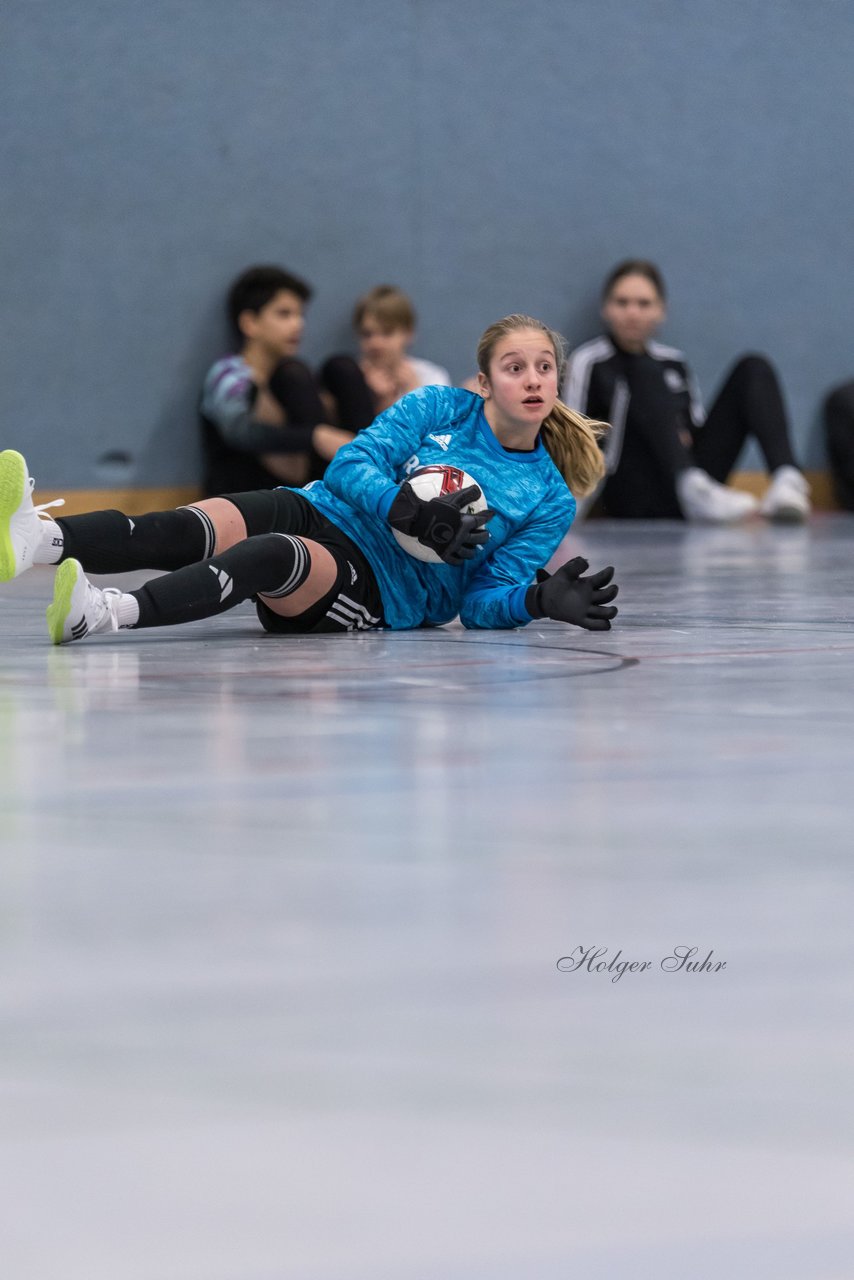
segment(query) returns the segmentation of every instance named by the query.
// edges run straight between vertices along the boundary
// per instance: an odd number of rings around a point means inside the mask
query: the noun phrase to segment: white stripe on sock
[[[205,560],[211,558],[214,554],[216,542],[216,532],[213,522],[208,513],[193,505],[185,505],[182,509],[191,512],[199,518],[205,530],[206,540],[204,553],[201,559]]]
[[[290,576],[283,585],[274,590],[266,590],[262,594],[274,598],[280,598],[289,595],[302,584],[308,562],[308,552],[301,540],[290,535],[279,534],[293,545],[295,556],[295,566]]]

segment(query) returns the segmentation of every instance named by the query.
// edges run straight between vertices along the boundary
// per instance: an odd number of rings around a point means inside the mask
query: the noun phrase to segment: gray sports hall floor
[[[259,633],[249,606],[218,622],[50,649],[42,627],[52,573],[42,568],[0,589],[0,712],[2,764],[0,1024],[3,1280],[668,1280],[849,1280],[854,1274],[852,831],[854,827],[854,518],[821,516],[807,530],[587,524],[565,549],[620,568],[622,615],[605,638],[547,623],[512,633],[432,632],[290,641]],[[634,973],[557,964],[594,946],[606,960],[649,962]],[[700,972],[661,968],[677,947],[696,947]]]

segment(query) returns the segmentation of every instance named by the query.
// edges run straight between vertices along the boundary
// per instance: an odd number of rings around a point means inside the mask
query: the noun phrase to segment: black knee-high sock
[[[195,508],[180,509],[130,517],[114,509],[77,516],[63,517],[57,520],[64,537],[63,559],[76,558],[87,572],[103,574],[141,569],[173,570],[205,559],[213,553],[215,536],[212,523],[205,513]]]
[[[311,565],[309,554],[302,540],[287,535],[272,533],[248,538],[223,553],[201,563],[190,565],[148,583],[140,589],[131,593],[138,601],[140,613],[136,627],[170,625],[202,619],[228,610],[257,593],[284,596],[296,590],[308,577]]]

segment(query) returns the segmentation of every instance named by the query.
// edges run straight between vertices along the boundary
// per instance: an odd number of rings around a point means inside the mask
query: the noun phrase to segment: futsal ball
[[[458,492],[478,483],[473,477],[461,469],[444,465],[433,465],[420,468],[405,478],[416,495],[424,501]],[[432,549],[423,545],[414,536],[392,529],[393,535],[399,544],[407,553],[421,561],[431,563],[442,563],[441,557]],[[487,508],[487,501],[481,490],[480,496],[461,510],[472,515]]]

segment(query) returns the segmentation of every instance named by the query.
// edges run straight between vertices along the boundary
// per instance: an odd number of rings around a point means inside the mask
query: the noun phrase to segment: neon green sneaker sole
[[[20,506],[24,497],[26,477],[26,465],[23,456],[15,450],[4,450],[0,456],[0,582],[10,581],[16,574],[16,560],[11,539],[11,519]]]
[[[71,635],[65,638],[65,627],[71,608],[72,596],[78,581],[78,571],[80,567],[77,561],[70,559],[61,563],[55,575],[53,600],[47,609],[46,614],[50,639],[54,645],[60,645],[78,637]]]

